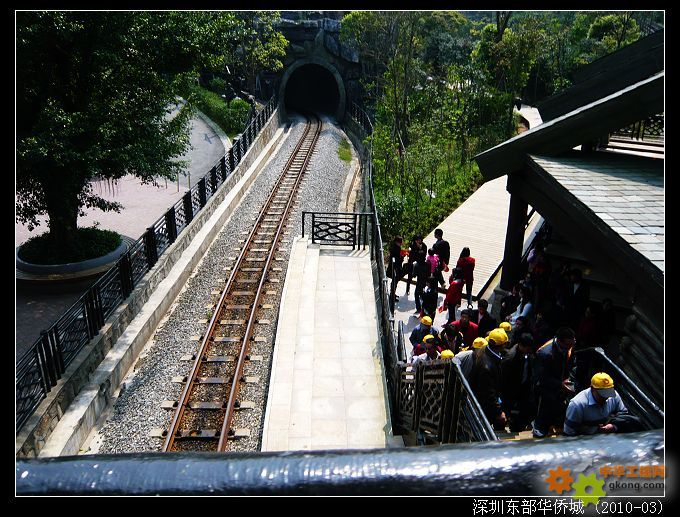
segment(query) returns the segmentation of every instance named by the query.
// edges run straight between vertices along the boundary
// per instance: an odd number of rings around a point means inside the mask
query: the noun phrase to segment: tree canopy
[[[179,86],[195,79],[201,71],[221,71],[241,58],[234,53],[238,48],[251,62],[274,67],[281,50],[248,46],[253,38],[245,19],[232,12],[16,12],[17,165],[16,170],[16,217],[33,229],[38,223],[37,216],[47,213],[50,233],[64,248],[71,245],[83,207],[94,207],[104,210],[120,210],[120,204],[101,199],[90,186],[93,179],[116,179],[131,173],[147,183],[165,177],[173,177],[185,167],[177,158],[188,149],[189,110],[177,102]],[[257,13],[248,13],[251,24],[257,19]],[[271,36],[281,44],[278,33]],[[266,13],[268,21],[275,13]]]
[[[447,215],[474,190],[481,179],[472,160],[476,154],[513,136],[517,130],[518,118],[512,110],[516,96],[534,103],[569,85],[574,69],[637,39],[641,35],[640,26],[650,27],[662,20],[654,13],[628,12],[521,12],[501,11],[493,13],[361,11],[348,14],[342,20],[342,39],[359,50],[364,77],[364,104],[376,115],[372,139],[375,169],[374,184],[378,206],[386,233],[406,235],[425,232]]]

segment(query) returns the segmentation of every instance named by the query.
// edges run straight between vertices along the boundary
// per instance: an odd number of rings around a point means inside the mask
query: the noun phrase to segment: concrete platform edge
[[[293,307],[289,307],[287,294],[291,284],[290,276],[293,269],[292,261],[297,259],[299,254],[302,258],[303,267],[306,255],[308,239],[298,236],[293,239],[291,257],[286,273],[281,299],[275,335],[275,341],[270,374],[270,381],[267,396],[267,401],[263,423],[263,430],[261,446],[261,451],[267,451],[269,444],[268,436],[269,422],[271,413],[272,395],[274,388],[274,384],[273,380],[275,377],[278,354],[280,349],[277,345],[280,339],[281,333],[281,328],[284,322],[283,314],[289,310],[297,314],[299,302]],[[301,287],[297,284],[295,287]]]

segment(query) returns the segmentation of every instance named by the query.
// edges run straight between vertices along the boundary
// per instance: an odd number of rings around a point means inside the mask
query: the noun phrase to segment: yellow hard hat
[[[508,339],[506,332],[501,328],[496,328],[490,332],[488,336],[488,340],[493,340],[495,344],[500,345],[504,345],[507,343]]]
[[[430,326],[432,325],[432,321],[431,317],[427,316],[425,316],[421,319],[421,323],[422,323],[425,325]]]
[[[500,323],[499,328],[503,329],[505,332],[509,332],[512,331],[512,327],[510,323],[506,321],[504,321]]]
[[[423,343],[425,343],[429,341],[429,340],[433,340],[436,338],[431,334],[427,334],[423,339]]]
[[[604,397],[611,397],[615,396],[614,384],[613,380],[609,374],[603,372],[599,372],[594,374],[591,380],[591,387],[597,390],[600,395]]]
[[[450,359],[454,357],[454,352],[449,349],[446,349],[441,352],[440,357],[442,359]]]
[[[477,337],[473,342],[473,348],[478,349],[488,345],[488,341],[485,338],[481,337]]]

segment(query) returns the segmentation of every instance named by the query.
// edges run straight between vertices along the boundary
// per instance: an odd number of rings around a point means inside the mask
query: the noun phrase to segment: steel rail
[[[223,424],[218,445],[218,451],[226,451],[234,408],[242,374],[245,360],[249,350],[249,345],[255,320],[256,310],[261,297],[264,283],[267,279],[270,264],[278,248],[284,225],[291,210],[296,193],[312,155],[321,132],[322,121],[315,116],[316,126],[296,179],[294,186],[293,186],[281,218],[263,269],[263,274],[260,280],[253,305],[254,309],[248,322],[242,344],[229,396],[227,414]],[[287,165],[285,171],[289,170]],[[306,136],[302,140],[306,140]]]
[[[167,451],[172,450],[196,384],[198,375],[211,343],[213,342],[218,323],[246,256],[251,250],[251,246],[255,237],[261,229],[264,217],[268,216],[274,200],[279,196],[283,181],[290,177],[289,173],[309,135],[312,124],[308,123],[305,128],[302,136],[297,143],[284,167],[283,172],[279,177],[263,207],[231,270],[229,277],[222,292],[196,355],[195,361],[189,374],[176,411],[168,431],[162,450]],[[250,314],[246,336],[242,342],[237,371],[233,378],[232,389],[240,380],[244,359],[248,355],[244,349],[252,332],[252,323],[255,319],[255,315],[263,284],[268,275],[269,259],[262,269],[262,276],[254,301],[250,306]],[[269,254],[272,256],[278,244],[280,234],[290,207],[290,202],[294,197],[309,158],[306,158],[288,197],[289,202],[284,213],[279,222],[277,234],[273,240]],[[225,422],[231,419],[236,399],[230,396],[229,401],[226,406]],[[313,143],[308,152],[309,157],[313,149]],[[228,427],[223,425],[224,432],[228,433]],[[319,129],[321,125],[319,120]]]

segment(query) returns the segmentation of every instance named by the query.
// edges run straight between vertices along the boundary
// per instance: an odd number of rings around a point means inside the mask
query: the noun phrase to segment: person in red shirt
[[[455,330],[453,331],[460,332],[463,336],[464,346],[471,347],[474,341],[478,336],[478,325],[470,321],[470,311],[466,309],[461,311],[460,320],[447,323]]]
[[[602,346],[601,329],[601,324],[598,315],[598,306],[594,303],[592,303],[587,306],[584,316],[582,317],[577,330],[577,349],[581,349],[591,347]]]
[[[470,256],[470,250],[468,247],[464,247],[461,253],[456,266],[457,267],[462,269],[467,293],[468,305],[471,305],[472,294],[473,274],[475,263],[475,259]]]
[[[439,358],[442,348],[437,344],[436,339],[433,335],[428,335],[423,338],[423,342],[414,347],[412,361],[413,365],[419,361],[435,360]]]
[[[456,307],[461,303],[462,295],[462,291],[465,284],[463,277],[463,270],[459,268],[455,268],[451,276],[449,288],[448,289],[442,306],[439,310],[439,313],[448,308],[449,312],[448,321],[455,321]]]

